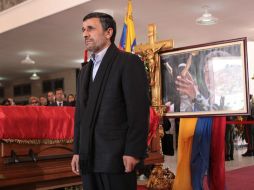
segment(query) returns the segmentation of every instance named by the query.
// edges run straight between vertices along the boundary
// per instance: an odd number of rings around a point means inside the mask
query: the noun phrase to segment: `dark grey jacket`
[[[148,83],[144,65],[138,56],[118,50],[113,43],[108,49],[102,61],[94,81],[91,81],[92,63],[90,62],[83,67],[80,74],[78,84],[76,108],[74,138],[74,154],[80,154],[80,168],[82,173],[93,172],[124,172],[124,167],[122,157],[124,155],[129,155],[141,159],[145,158],[147,146],[146,145],[149,121],[149,98]]]

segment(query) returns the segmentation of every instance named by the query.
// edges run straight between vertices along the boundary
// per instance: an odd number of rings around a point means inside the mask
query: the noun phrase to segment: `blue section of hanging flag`
[[[127,25],[124,23],[123,29],[120,41],[119,46],[119,47],[121,50],[125,50],[126,44],[126,39],[127,29]]]

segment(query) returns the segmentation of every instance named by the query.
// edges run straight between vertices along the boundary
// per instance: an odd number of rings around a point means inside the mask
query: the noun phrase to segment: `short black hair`
[[[94,18],[99,18],[101,24],[105,32],[108,28],[112,28],[113,29],[113,33],[110,39],[111,43],[114,43],[116,34],[116,23],[112,16],[108,14],[99,12],[93,12],[88,14],[83,18],[83,22],[89,19]]]
[[[64,92],[63,88],[57,88],[55,91],[56,94],[56,91],[60,91]]]

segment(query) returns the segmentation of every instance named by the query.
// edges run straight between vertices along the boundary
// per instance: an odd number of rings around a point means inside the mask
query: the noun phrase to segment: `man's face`
[[[68,96],[68,102],[72,102],[76,100],[75,99],[73,96]]]
[[[38,99],[34,97],[31,97],[30,99],[31,105],[35,106],[39,105]]]
[[[85,40],[85,46],[87,50],[93,53],[97,53],[99,52],[106,47],[111,44],[110,39],[112,35],[114,29],[110,28],[105,31],[104,31],[99,19],[100,18],[92,18],[84,21],[83,24],[82,28],[84,40]]]
[[[47,98],[48,96],[48,101],[53,102],[54,102],[54,100],[55,98],[53,93],[51,92],[49,92]]]
[[[64,97],[64,94],[62,90],[57,90],[56,93],[56,100],[59,101],[63,101]]]
[[[39,102],[40,100],[40,105],[47,105],[47,99],[44,97],[40,97]]]

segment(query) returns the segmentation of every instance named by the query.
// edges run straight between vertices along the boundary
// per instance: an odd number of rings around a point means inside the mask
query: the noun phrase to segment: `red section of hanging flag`
[[[87,62],[88,60],[88,51],[86,50],[84,50],[84,62]]]

